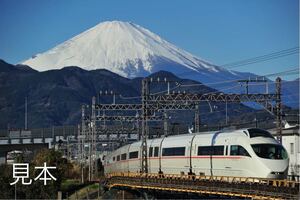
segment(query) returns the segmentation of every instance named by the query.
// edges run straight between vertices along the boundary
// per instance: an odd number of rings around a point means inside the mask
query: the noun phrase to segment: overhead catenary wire
[[[216,82],[204,83],[186,84],[184,85],[179,83],[178,85],[170,89],[170,91],[172,91],[180,87],[189,87],[202,86],[206,86],[230,83],[236,82],[241,79],[232,79],[234,80],[229,80]],[[261,75],[253,76],[252,79],[259,78],[264,78],[278,76],[288,75],[293,74],[298,71],[299,73],[299,67],[293,67],[293,68],[283,71],[280,72],[263,75]],[[119,95],[120,98],[125,100],[134,99],[140,99],[141,97],[142,96],[125,97],[121,95]],[[161,94],[166,92],[169,90],[166,90],[158,92],[152,94],[154,95]],[[207,94],[215,93],[219,93],[221,91],[217,91],[208,93]],[[275,84],[275,82],[270,82],[267,84]],[[226,90],[227,86],[226,88],[222,89],[223,91]],[[262,85],[266,83],[258,83]],[[257,82],[257,84],[254,85],[258,85],[258,84]],[[234,87],[236,87],[235,85]]]
[[[292,55],[297,54],[299,54],[299,46],[295,47],[293,47],[291,48],[278,51],[267,54],[260,56],[258,56],[247,59],[236,61],[220,65],[215,65],[221,67],[222,67],[229,70],[231,69],[240,67],[261,62],[263,62],[276,59],[283,57]],[[185,76],[185,75],[193,73],[198,72],[197,70],[189,70],[177,75],[180,76]]]
[[[260,56],[255,57],[248,59],[243,60],[221,65],[219,66],[224,67],[229,66],[228,69],[230,68],[234,68],[238,67],[236,65],[240,66],[252,64],[268,60],[274,59],[285,56],[293,54],[299,53],[299,46],[295,47],[267,54]],[[214,85],[234,82],[239,80],[241,79],[234,79],[236,80],[231,80],[216,82],[208,83],[202,84],[204,83],[199,84],[179,85],[182,87],[188,87],[204,85],[208,86],[209,85]],[[287,72],[289,71],[282,71],[284,72],[275,73],[267,75],[264,75],[254,76],[254,78],[267,77],[277,76]],[[141,96],[131,97],[124,97],[121,95],[119,96],[123,99],[137,99],[141,98]],[[291,72],[298,70],[299,72],[299,68],[295,68],[297,69],[288,70]],[[158,94],[166,92],[168,90],[164,91],[162,91],[154,94]],[[179,87],[177,86],[169,90],[173,90],[177,88]],[[191,72],[186,72],[189,73],[195,72],[193,71],[189,71]]]
[[[266,77],[264,78],[269,77],[270,77],[282,75],[294,72],[299,71],[299,68],[293,68],[291,69],[275,73],[263,75],[259,75],[251,77],[251,79],[261,78]],[[189,87],[205,85],[206,86],[210,85],[214,85],[228,83],[236,82],[242,79],[234,79],[232,80],[223,81],[217,82],[205,83],[201,83],[189,84],[181,85],[181,87]],[[272,83],[274,82],[269,82]]]
[[[260,56],[255,57],[243,60],[229,63],[221,65],[219,66],[229,69],[236,68],[242,66],[243,66],[260,62],[262,62],[279,58],[295,54],[299,53],[299,47],[293,47],[295,48],[291,48],[275,52],[267,54]]]

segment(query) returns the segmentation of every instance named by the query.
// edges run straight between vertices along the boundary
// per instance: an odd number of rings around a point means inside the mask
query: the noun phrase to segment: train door
[[[187,148],[188,150],[187,154],[188,156],[187,163],[187,167],[189,167],[189,171],[188,174],[195,174],[195,170],[193,168],[193,158],[196,154],[196,144],[194,143],[194,139],[196,135],[195,134],[189,142],[189,144]]]
[[[223,164],[224,162],[224,173],[223,171],[224,176],[232,176],[232,167],[231,163],[230,150],[230,145],[229,138],[226,138],[224,144],[225,144],[224,157]]]
[[[163,141],[164,141],[166,137],[162,137],[164,138],[158,140],[157,143],[158,146],[152,148],[155,148],[153,149],[154,151],[153,156],[155,157],[154,161],[155,159],[155,168],[156,172],[161,173],[163,173],[162,164],[162,151]]]
[[[129,152],[131,144],[129,144],[126,152],[126,167],[125,172],[130,172],[129,167]]]
[[[225,169],[224,174],[226,176],[240,176],[240,174],[238,170],[240,164],[239,161],[239,157],[235,155],[234,150],[237,145],[235,145],[236,143],[236,139],[234,138],[229,138],[231,139],[227,139],[227,156],[226,154],[227,159],[224,159],[224,165]]]
[[[194,142],[195,153],[192,159],[193,172],[197,175],[211,175],[211,173],[210,166],[211,168],[210,151],[211,146],[210,142],[210,138],[203,136],[197,135],[195,138],[193,144]]]
[[[225,159],[224,155],[225,151],[225,147],[224,142],[225,138],[219,135],[223,132],[221,132],[219,131],[214,133],[211,140],[210,155],[211,175],[214,176],[222,176],[224,173],[224,161]]]

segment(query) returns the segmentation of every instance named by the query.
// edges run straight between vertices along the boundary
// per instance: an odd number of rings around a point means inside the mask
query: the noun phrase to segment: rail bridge
[[[214,176],[181,175],[167,174],[154,174],[132,173],[111,173],[106,176],[104,184],[107,188],[116,188],[130,190],[135,190],[156,194],[164,192],[172,194],[176,194],[188,195],[192,194],[196,195],[209,197],[211,196],[219,198],[240,198],[263,199],[299,199],[299,182],[284,180],[275,180],[255,178],[236,177]]]

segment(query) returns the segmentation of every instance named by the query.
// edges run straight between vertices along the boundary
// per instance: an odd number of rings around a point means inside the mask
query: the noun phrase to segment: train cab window
[[[250,136],[250,138],[257,137],[263,137],[274,138],[269,132],[261,129],[255,128],[250,128],[252,129],[248,129],[249,134]]]
[[[120,161],[120,155],[117,156],[117,161]]]
[[[127,154],[125,153],[121,155],[121,160],[126,160],[127,156]]]
[[[153,155],[153,147],[150,147],[149,150],[149,157],[152,157]]]
[[[288,157],[288,155],[286,151],[281,145],[275,144],[254,144],[252,145],[251,145],[253,149],[257,156],[262,158],[269,159],[276,159],[278,160],[283,159],[287,159]]]
[[[115,157],[113,157],[113,161],[115,161]]]
[[[163,148],[162,151],[162,156],[184,156],[185,154],[185,147],[173,147],[171,148]]]
[[[138,157],[138,151],[133,151],[135,152],[130,152],[129,155],[129,159],[139,158]]]
[[[232,155],[237,156],[235,155],[246,156],[251,157],[245,148],[239,145],[231,145],[230,148],[230,155]]]
[[[154,157],[158,157],[159,151],[159,147],[155,147],[154,150]]]
[[[198,155],[224,155],[224,146],[199,146],[198,149]]]

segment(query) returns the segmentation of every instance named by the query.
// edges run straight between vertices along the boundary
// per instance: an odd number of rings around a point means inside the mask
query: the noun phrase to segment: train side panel
[[[191,158],[193,174],[194,173],[197,175],[211,175],[210,166],[211,168],[210,157],[209,155],[198,155],[198,150],[199,146],[210,146],[211,144],[211,136],[209,135],[197,135],[194,139],[192,146],[192,158]]]
[[[132,144],[131,144],[129,149],[128,152],[128,171],[131,172],[140,172],[141,166],[141,142],[137,142]]]
[[[189,172],[190,160],[190,146],[193,135],[187,135],[183,136],[178,136],[166,138],[162,143],[161,160],[161,164],[162,172],[164,173],[171,174],[175,174],[182,173],[186,174]]]
[[[160,169],[160,155],[162,140],[163,142],[164,138],[157,138],[159,139],[154,139],[149,142],[150,145],[148,149],[148,161],[149,173],[158,173]]]

